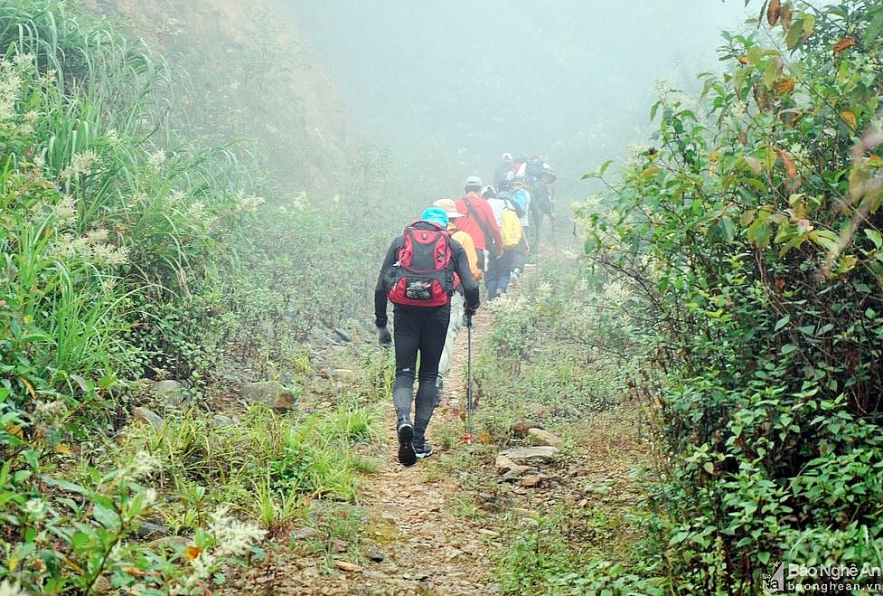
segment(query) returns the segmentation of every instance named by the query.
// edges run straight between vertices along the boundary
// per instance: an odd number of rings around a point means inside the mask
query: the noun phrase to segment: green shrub
[[[705,90],[699,102],[666,89],[650,114],[660,120],[653,147],[635,153],[607,206],[586,203],[578,212],[587,229],[586,252],[596,267],[627,282],[643,304],[634,311],[643,340],[634,346],[655,367],[662,436],[666,447],[655,504],[661,514],[651,549],[677,593],[754,594],[780,561],[803,565],[876,563],[883,536],[879,532],[879,483],[867,476],[883,457],[877,438],[881,409],[881,265],[879,135],[881,21],[883,10],[877,3],[860,1],[821,9],[800,3],[766,13],[771,23],[783,28],[782,44],[763,47],[754,33],[726,36],[721,58],[732,67],[721,75],[704,74]]]

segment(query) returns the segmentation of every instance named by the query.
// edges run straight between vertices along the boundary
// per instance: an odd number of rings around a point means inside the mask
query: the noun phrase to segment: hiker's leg
[[[393,392],[393,400],[398,420],[404,417],[410,419],[413,399],[413,390],[416,373],[417,354],[420,346],[422,316],[418,310],[405,308],[396,308],[394,312],[394,341],[396,365]]]
[[[460,329],[464,312],[464,298],[460,290],[454,292],[451,301],[451,306],[448,326],[447,330],[442,354],[439,361],[438,376],[443,378],[451,370],[453,362],[453,354],[455,338]]]
[[[439,361],[444,345],[450,313],[450,305],[434,309],[427,309],[420,345],[420,367],[418,375],[418,387],[415,400],[414,437],[415,444],[420,444],[424,439],[426,430],[434,410],[437,391],[436,382]]]
[[[487,300],[493,300],[496,296],[496,291],[499,284],[499,278],[501,274],[500,267],[500,259],[490,256],[487,271],[485,274],[485,286],[487,293]]]
[[[513,267],[514,250],[505,250],[503,256],[498,259],[499,263],[500,273],[498,281],[497,288],[500,294],[505,294],[508,289],[511,274]]]

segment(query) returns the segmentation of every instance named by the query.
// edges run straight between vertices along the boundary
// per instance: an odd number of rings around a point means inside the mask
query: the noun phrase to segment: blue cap
[[[443,228],[447,227],[449,219],[446,212],[442,209],[435,207],[431,207],[426,209],[425,209],[420,218],[421,220],[436,224]]]

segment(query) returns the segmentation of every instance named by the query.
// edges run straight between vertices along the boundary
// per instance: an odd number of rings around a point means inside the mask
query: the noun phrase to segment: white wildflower
[[[134,481],[158,469],[160,463],[158,459],[146,451],[139,451],[128,464],[123,466],[118,470],[117,477],[122,482]]]
[[[158,492],[153,488],[147,488],[143,490],[143,501],[146,508],[156,502],[158,498]]]
[[[543,304],[551,298],[553,293],[553,289],[552,285],[548,282],[541,282],[537,287],[535,291],[535,299],[538,304]]]
[[[301,192],[296,196],[292,199],[292,206],[295,211],[303,211],[307,204],[307,198],[305,192]]]
[[[0,596],[27,596],[18,583],[11,583],[5,579],[0,583]]]
[[[240,192],[236,202],[236,211],[241,212],[250,213],[256,211],[265,201],[264,197],[250,196],[243,196],[244,193]]]
[[[250,546],[264,537],[267,532],[254,525],[246,524],[227,516],[227,507],[221,507],[211,515],[210,528],[214,534],[216,543],[215,548],[216,555],[220,557],[235,556],[245,553]]]
[[[129,209],[136,209],[139,205],[144,204],[149,202],[148,196],[143,192],[138,191],[128,202],[126,207]]]
[[[19,68],[28,68],[34,65],[34,54],[27,52],[29,53],[18,54],[13,58],[14,64]]]
[[[207,214],[204,203],[201,201],[193,201],[188,208],[186,215],[186,219],[191,222],[196,223],[205,219]]]
[[[166,204],[170,207],[176,207],[182,203],[186,197],[186,193],[180,190],[176,190],[170,194],[166,200]]]
[[[116,266],[125,264],[129,262],[129,249],[124,246],[117,247],[111,244],[103,243],[91,245],[91,256],[100,264],[111,266]]]
[[[86,243],[92,246],[105,243],[108,237],[108,233],[107,229],[103,228],[97,228],[88,232],[85,237]]]
[[[119,132],[115,129],[109,129],[105,134],[105,139],[110,145],[114,146],[118,144],[120,139]]]
[[[159,169],[166,160],[166,152],[162,149],[158,149],[157,151],[150,155],[148,159],[148,163],[151,167],[155,169]]]
[[[94,150],[85,150],[74,155],[69,166],[71,176],[80,175],[87,175],[93,172],[93,168],[99,161],[99,156]]]
[[[43,74],[43,79],[44,85],[49,86],[56,84],[57,73],[57,69],[49,69]]]
[[[24,510],[30,516],[36,519],[41,519],[44,517],[46,510],[46,504],[42,499],[36,498],[32,498],[25,503]]]
[[[20,87],[21,82],[19,78],[12,73],[7,71],[7,69],[0,68],[0,124],[11,121],[16,117],[15,103],[16,97]]]
[[[77,212],[76,199],[72,196],[66,195],[57,203],[52,208],[54,218],[60,225],[75,224],[77,220]]]
[[[40,416],[49,418],[59,416],[65,414],[67,411],[67,406],[62,400],[55,400],[50,402],[40,401],[35,402],[35,414]]]
[[[193,573],[185,579],[185,584],[191,586],[196,584],[207,578],[212,572],[216,559],[215,555],[208,550],[203,550],[199,555],[191,560],[191,564],[193,568]]]
[[[587,197],[580,206],[580,207],[590,213],[594,213],[598,212],[601,205],[601,199],[596,195]]]

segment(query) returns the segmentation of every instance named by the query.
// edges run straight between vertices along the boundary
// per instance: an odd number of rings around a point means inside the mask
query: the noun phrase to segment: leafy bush
[[[586,204],[578,212],[587,229],[586,251],[593,263],[627,281],[644,306],[634,310],[642,335],[652,339],[641,353],[666,377],[659,390],[661,433],[668,445],[656,501],[660,513],[655,551],[675,589],[681,593],[754,594],[779,562],[813,565],[879,564],[877,550],[883,543],[879,525],[879,484],[865,475],[883,460],[879,442],[881,403],[881,288],[883,255],[878,211],[883,190],[880,172],[880,57],[883,8],[878,3],[858,1],[820,9],[803,3],[765,3],[765,18],[784,33],[781,46],[763,47],[755,34],[727,35],[721,58],[732,67],[720,76],[704,75],[705,90],[699,103],[666,89],[650,114],[660,118],[654,146],[635,153],[607,206]],[[607,164],[596,175],[606,176]]]

